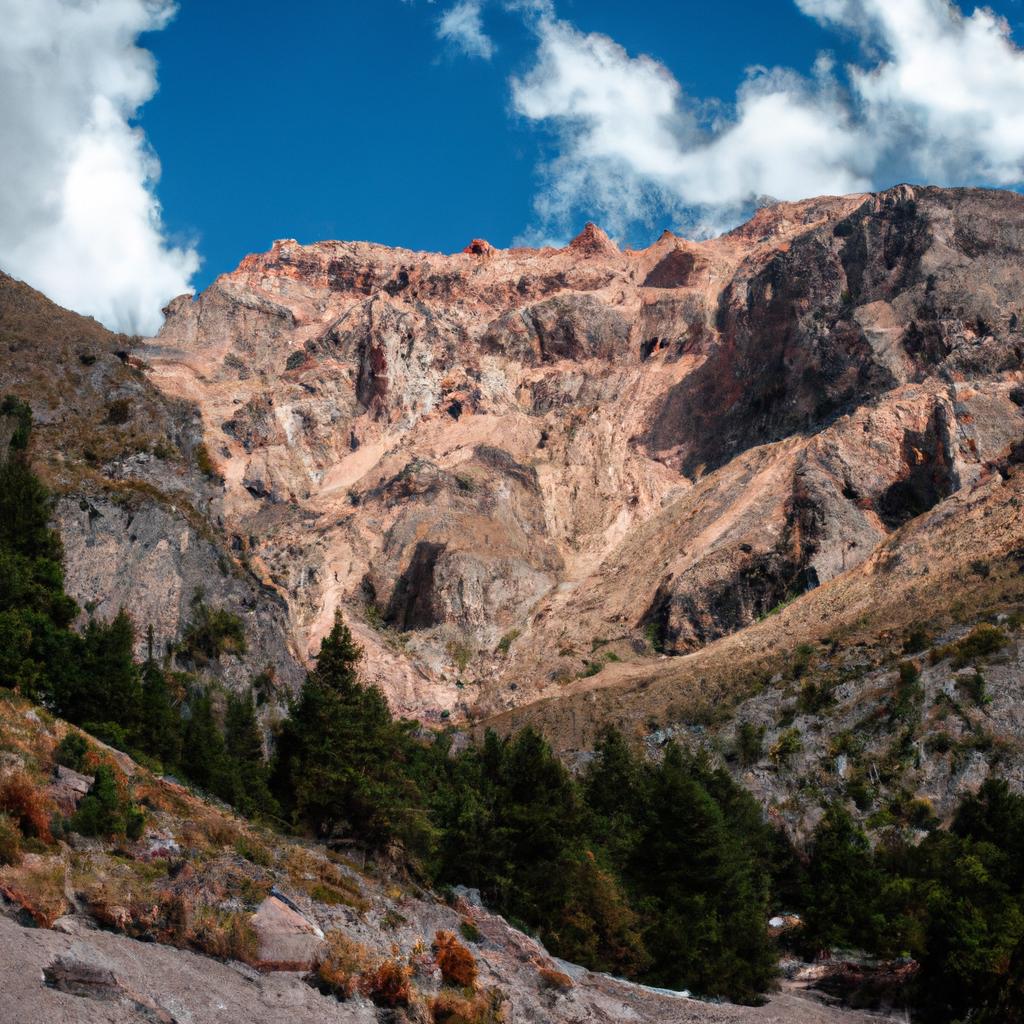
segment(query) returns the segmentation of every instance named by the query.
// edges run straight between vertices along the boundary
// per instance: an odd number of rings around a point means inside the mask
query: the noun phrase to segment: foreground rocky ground
[[[553,959],[537,942],[481,907],[471,892],[455,892],[444,902],[387,863],[347,858],[261,829],[151,773],[115,751],[94,743],[89,762],[112,765],[125,792],[146,810],[146,827],[139,839],[112,843],[65,832],[61,840],[42,836],[0,871],[0,1007],[6,1020],[41,1021],[271,1022],[287,1017],[298,1022],[405,1020],[481,1024],[490,1022],[733,1021],[806,1024],[867,1020],[861,1015],[830,1008],[808,993],[781,992],[760,1009],[706,1004],[609,978]],[[91,780],[52,761],[56,744],[69,728],[19,699],[0,700],[0,783],[9,806],[15,791],[24,815],[41,822],[73,813]]]
[[[194,954],[98,932],[79,935],[24,929],[0,918],[0,987],[6,1009],[19,1021],[46,1021],[58,1024],[135,1024],[139,1021],[188,1022],[275,1024],[285,1018],[298,1024],[369,1024],[387,1017],[366,1002],[342,1003],[321,995],[294,974],[257,974],[236,963],[219,963]],[[653,995],[604,978],[593,978],[575,998],[562,997],[530,1009],[511,1010],[507,1021],[587,1022],[656,1021],[665,1024],[696,1024],[732,1021],[754,1024],[856,1024],[887,1019],[876,1015],[831,1009],[808,995],[780,993],[762,1008],[715,1006]],[[67,992],[43,983],[44,973],[54,965],[100,980],[86,983],[78,992]]]

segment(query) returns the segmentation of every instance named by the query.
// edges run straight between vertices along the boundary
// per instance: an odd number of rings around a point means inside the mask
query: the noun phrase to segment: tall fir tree
[[[192,696],[185,726],[182,762],[183,771],[193,783],[227,801],[231,800],[234,794],[234,783],[226,755],[223,736],[215,716],[212,699],[208,690],[201,690]]]
[[[268,768],[263,749],[263,739],[257,719],[252,694],[250,690],[243,696],[232,694],[228,695],[225,719],[225,746],[234,794],[231,802],[246,815],[276,812],[277,808],[268,786]]]
[[[290,805],[296,818],[325,837],[344,832],[378,848],[399,840],[411,853],[427,854],[433,835],[411,772],[410,724],[395,721],[379,687],[361,685],[355,668],[362,653],[339,614],[330,633],[323,639],[315,667],[309,672],[295,701],[279,744],[279,762],[274,775],[282,802]]]

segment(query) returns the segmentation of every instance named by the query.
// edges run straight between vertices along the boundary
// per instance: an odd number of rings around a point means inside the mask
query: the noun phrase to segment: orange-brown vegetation
[[[475,959],[467,947],[460,942],[451,931],[438,931],[435,936],[433,946],[437,963],[445,983],[460,988],[473,988],[477,979],[477,967]]]
[[[436,1024],[503,1024],[507,1019],[507,1003],[505,995],[495,988],[469,997],[450,991],[443,991],[430,1002],[431,1020]]]
[[[55,809],[25,771],[16,771],[0,781],[0,810],[4,811],[17,824],[25,838],[36,838],[49,846],[53,841],[50,826],[51,817]]]

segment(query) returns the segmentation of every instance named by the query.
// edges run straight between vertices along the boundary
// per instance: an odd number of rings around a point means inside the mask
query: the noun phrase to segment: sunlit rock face
[[[434,720],[486,713],[558,693],[609,646],[629,665],[692,651],[750,624],[782,602],[857,568],[893,531],[1017,457],[1024,432],[1020,367],[1024,344],[1024,199],[1011,193],[902,187],[886,192],[772,206],[729,235],[697,244],[667,232],[647,250],[623,251],[593,225],[565,248],[498,250],[478,239],[457,255],[419,253],[362,243],[280,241],[218,280],[195,301],[184,296],[169,305],[165,329],[137,353],[164,396],[196,403],[207,449],[224,482],[217,508],[223,534],[286,608],[288,628],[299,656],[314,651],[340,606],[366,650],[365,674],[384,687],[396,710]]]

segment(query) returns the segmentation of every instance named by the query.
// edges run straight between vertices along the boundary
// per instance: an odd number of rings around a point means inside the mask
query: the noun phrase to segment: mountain
[[[409,807],[454,849],[481,829],[474,864],[484,878],[534,866],[532,885],[588,879],[582,906],[629,931],[665,873],[683,894],[693,878],[675,869],[689,841],[730,874],[752,936],[769,901],[793,892],[816,915],[814,936],[856,937],[885,957],[913,947],[927,992],[937,947],[920,929],[921,892],[958,892],[957,856],[972,850],[992,870],[964,895],[985,908],[988,1008],[1014,998],[1022,955],[1011,855],[1024,838],[1018,791],[1024,783],[1024,278],[1024,198],[1012,193],[903,186],[886,192],[769,206],[728,236],[697,243],[666,233],[647,250],[621,250],[593,224],[565,248],[497,250],[480,239],[450,257],[358,243],[279,241],[198,296],[174,299],[158,338],[116,336],[0,274],[0,446],[27,492],[32,471],[50,487],[63,550],[63,585],[39,554],[19,615],[46,596],[61,643],[121,672],[127,688],[143,673],[187,740],[177,763],[196,784],[203,742],[225,724],[267,788],[267,749],[279,744],[278,769],[324,769],[288,744],[337,760],[338,745],[291,699],[329,629],[341,688],[359,708],[364,683],[378,684],[394,711],[428,727],[391,722],[372,693],[363,712],[396,754],[376,751],[378,803],[423,788]],[[249,858],[248,825],[215,823],[193,866],[191,824],[214,812],[109,747],[119,792],[143,808],[144,838],[98,847],[74,837],[86,782],[64,775],[54,747],[66,727],[8,694],[0,708],[5,857],[0,893],[15,906],[36,905],[18,886],[64,877],[53,898],[68,901],[84,855],[103,877],[146,858],[156,828],[178,845],[167,874],[199,888],[203,912],[246,937],[256,905],[250,867],[241,904],[221,882]],[[590,974],[533,984],[539,945],[526,976],[509,966],[528,941],[498,918],[458,909],[494,929],[484,974],[516,991],[515,1005],[560,1021],[637,1011],[640,1019],[675,1019],[664,995]],[[412,972],[429,932],[452,914],[417,885],[397,896],[373,880],[402,874],[384,843],[354,881],[374,896],[347,924],[383,957],[399,917]],[[0,971],[109,993],[105,974],[54,935],[31,946],[14,941]],[[163,897],[163,876],[132,867],[131,913],[115,929],[226,956],[218,929],[185,929],[142,904]],[[280,874],[293,842],[267,830],[260,876],[321,925],[336,913],[308,873]],[[829,920],[848,869],[878,880],[872,907],[893,909],[906,948],[871,922]],[[528,725],[536,727],[574,772],[594,766],[645,794],[629,814],[569,777]],[[499,849],[508,822],[530,835],[535,813],[572,853],[538,868],[531,847]],[[125,966],[132,955],[114,939],[93,944],[129,977],[110,998],[151,1016],[164,1006]],[[286,826],[344,846],[336,806],[304,819],[296,804]],[[108,742],[152,759],[154,746],[86,717],[71,718]],[[642,921],[659,950],[689,949],[680,922]],[[553,829],[543,787],[591,817]],[[64,636],[62,585],[77,602],[82,638]],[[117,645],[123,608],[134,623],[137,667]],[[961,928],[942,900],[928,898],[928,927]],[[76,889],[73,930],[105,919]],[[671,833],[677,801],[703,815],[702,826]],[[186,960],[162,951],[152,961],[192,985]],[[796,842],[799,854],[762,836],[761,813]],[[831,1020],[831,1012],[784,995],[785,1011]],[[469,744],[487,728],[519,738],[504,747],[492,736],[478,756]],[[708,1008],[676,1003],[680,1021],[713,1019]],[[234,801],[236,790],[207,765],[211,790]],[[628,740],[593,751],[609,723]],[[68,802],[48,832],[38,807]],[[506,822],[502,785],[523,795]],[[563,942],[537,905],[532,924]],[[749,862],[721,858],[731,836]],[[325,779],[347,778],[351,765],[330,764]],[[57,672],[57,647],[35,654]],[[653,837],[663,859],[636,854]],[[279,998],[309,1001],[299,982]],[[488,866],[492,842],[510,862]],[[28,411],[34,429],[15,444]]]
[[[885,550],[901,549],[919,517],[1005,483],[1024,436],[1022,400],[1024,199],[1012,193],[901,187],[887,192],[772,206],[729,235],[697,244],[667,233],[647,250],[622,252],[593,225],[564,249],[498,251],[480,240],[452,257],[356,243],[278,244],[218,280],[198,300],[176,299],[159,336],[135,349],[151,383],[170,400],[194,403],[211,460],[225,483],[216,508],[230,543],[286,605],[290,635],[301,653],[314,649],[340,605],[368,650],[368,668],[398,709],[430,721],[476,719],[541,700],[664,685],[679,691],[684,656],[744,631],[777,606],[819,588],[815,608],[863,578]],[[967,529],[965,556],[982,556],[998,538]],[[850,597],[823,611],[826,630],[846,621]],[[960,556],[944,540],[933,573]],[[866,596],[872,603],[894,593],[890,580]]]

